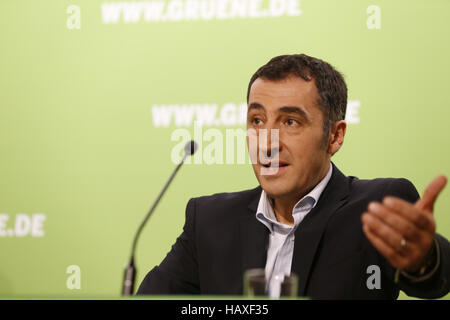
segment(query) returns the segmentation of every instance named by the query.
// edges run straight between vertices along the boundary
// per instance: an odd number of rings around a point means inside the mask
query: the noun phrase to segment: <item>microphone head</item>
[[[184,150],[186,156],[187,156],[191,155],[195,153],[198,147],[198,145],[195,141],[191,140],[185,145]]]

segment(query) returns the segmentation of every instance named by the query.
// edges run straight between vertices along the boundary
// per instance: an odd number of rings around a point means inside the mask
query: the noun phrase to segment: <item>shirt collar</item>
[[[330,162],[330,167],[327,173],[323,179],[307,194],[296,203],[293,209],[294,224],[296,227],[317,203],[323,191],[331,178],[332,170],[332,166]],[[262,190],[256,213],[256,218],[268,227],[271,232],[273,232],[274,227],[285,229],[292,229],[292,226],[282,224],[277,221],[271,202],[267,194]]]

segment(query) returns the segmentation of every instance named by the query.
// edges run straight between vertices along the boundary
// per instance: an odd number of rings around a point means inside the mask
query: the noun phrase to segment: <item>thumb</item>
[[[415,206],[420,209],[431,213],[433,212],[433,208],[437,197],[442,190],[445,186],[447,182],[447,178],[442,175],[438,176],[427,186],[421,199],[416,202]]]

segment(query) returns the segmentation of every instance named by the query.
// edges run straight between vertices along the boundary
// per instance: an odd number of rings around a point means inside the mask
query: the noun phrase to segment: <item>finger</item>
[[[417,240],[420,235],[420,230],[410,221],[396,211],[388,208],[377,202],[370,202],[368,208],[368,213],[375,215],[378,219],[387,224],[394,229],[400,234],[406,238],[412,240]]]
[[[434,232],[435,224],[432,215],[427,214],[419,209],[414,205],[402,199],[389,196],[383,199],[383,203],[386,207],[395,211],[410,221],[420,229]]]
[[[402,251],[401,243],[403,238],[401,234],[400,234],[394,229],[388,225],[383,222],[373,215],[368,213],[363,213],[362,220],[363,224],[367,226],[371,232],[379,238],[381,238],[384,243],[399,253]]]
[[[416,202],[416,206],[420,209],[432,213],[435,201],[439,194],[445,186],[447,182],[447,178],[442,175],[437,177],[427,186],[421,199]]]
[[[363,225],[363,231],[368,239],[371,243],[376,249],[381,254],[389,261],[392,266],[396,268],[403,269],[407,265],[407,261],[394,249],[383,241],[379,236],[372,232],[368,225]]]

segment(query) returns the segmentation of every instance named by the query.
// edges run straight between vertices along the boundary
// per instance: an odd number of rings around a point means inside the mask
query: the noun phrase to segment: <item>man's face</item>
[[[257,136],[265,133],[259,129],[266,129],[268,143],[260,145],[260,138],[256,139],[258,152],[260,151],[274,157],[278,151],[279,167],[275,174],[262,174],[264,167],[259,156],[257,162],[253,161],[253,168],[260,185],[270,197],[275,198],[298,199],[310,191],[324,176],[329,168],[330,155],[327,151],[328,148],[323,146],[323,115],[317,104],[318,94],[314,81],[306,81],[298,77],[291,76],[282,80],[272,81],[261,78],[256,79],[250,89],[248,105],[247,129],[256,129]],[[279,141],[270,141],[270,129],[278,129]],[[249,146],[250,153],[252,153],[252,142]],[[272,142],[272,149],[269,148]],[[267,149],[272,151],[267,153]]]

